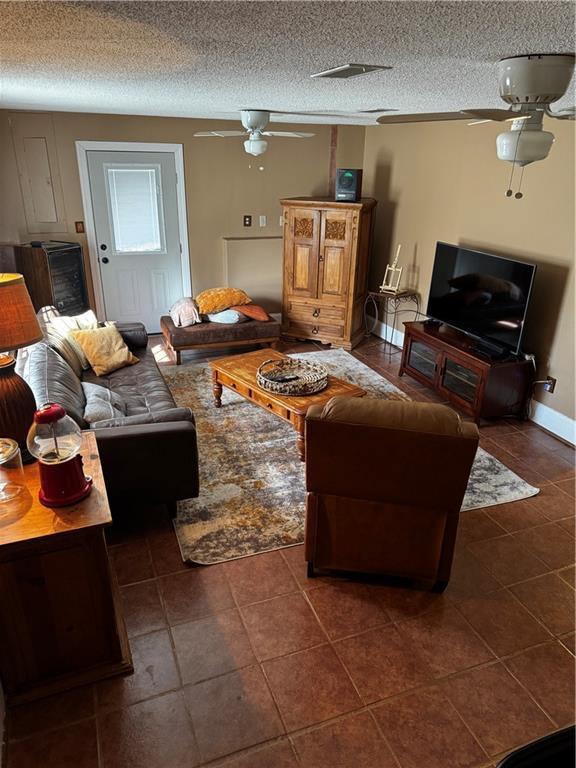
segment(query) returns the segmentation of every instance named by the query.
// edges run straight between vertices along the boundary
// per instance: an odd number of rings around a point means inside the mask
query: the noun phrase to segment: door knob
[[[102,263],[107,264],[109,263],[109,258],[107,257],[103,257],[101,260]]]
[[[100,249],[103,251],[107,250],[107,245],[103,243],[100,245]]]

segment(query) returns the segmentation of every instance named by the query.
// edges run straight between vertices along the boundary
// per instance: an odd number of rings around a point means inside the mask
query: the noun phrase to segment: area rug
[[[297,544],[303,541],[305,502],[304,466],[298,459],[295,431],[290,425],[227,389],[223,391],[221,409],[214,408],[212,401],[211,372],[208,364],[202,363],[162,369],[163,374],[178,405],[190,407],[194,411],[198,432],[200,467],[200,497],[179,502],[175,527],[184,562],[211,564]],[[461,510],[466,510],[511,502],[537,494],[538,489],[529,485],[487,452],[479,447]],[[294,355],[323,363],[332,374],[361,386],[373,397],[407,400],[411,399],[394,385],[344,350],[337,349]]]

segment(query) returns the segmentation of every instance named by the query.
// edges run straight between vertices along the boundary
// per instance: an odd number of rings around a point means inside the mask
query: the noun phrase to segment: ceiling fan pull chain
[[[520,180],[518,190],[515,195],[515,199],[522,199],[523,197],[523,193],[521,192],[522,182],[523,182],[524,166],[522,166]]]
[[[511,166],[512,166],[511,171],[508,190],[506,192],[506,197],[511,197],[513,194],[512,186],[514,171],[515,171],[516,161],[520,137],[524,128],[524,124],[523,122],[518,133],[518,139],[516,143],[513,160]],[[520,191],[520,187],[522,182],[524,166],[522,166],[521,174],[521,178],[520,182],[519,189],[515,196],[516,199],[521,199],[523,195]]]

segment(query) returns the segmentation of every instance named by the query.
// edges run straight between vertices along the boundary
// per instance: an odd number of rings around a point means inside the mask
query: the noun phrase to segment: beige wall
[[[31,239],[69,239],[86,243],[84,236],[75,234],[74,221],[84,220],[75,147],[76,140],[183,143],[184,149],[190,254],[194,294],[223,282],[222,237],[281,236],[279,198],[292,196],[327,194],[329,168],[330,126],[281,126],[287,130],[309,130],[317,135],[305,140],[276,138],[269,141],[268,151],[260,158],[251,157],[244,152],[241,139],[193,138],[193,132],[220,128],[229,130],[236,127],[234,123],[221,121],[71,113],[52,113],[67,222],[67,231],[60,233],[28,233],[19,185],[13,145],[8,125],[9,112],[0,112],[0,191],[2,198],[0,209],[0,242],[25,242]],[[252,214],[253,228],[243,228],[242,214]],[[267,216],[268,227],[258,227],[258,217],[261,213]],[[272,249],[275,241],[269,240]]]
[[[421,293],[425,308],[436,242],[441,240],[533,262],[538,265],[537,279],[527,322],[524,349],[537,355],[540,378],[550,374],[558,379],[555,394],[549,394],[537,389],[537,399],[570,418],[574,418],[574,264],[575,260],[574,215],[575,208],[574,123],[548,120],[545,127],[557,136],[549,158],[525,168],[522,201],[505,197],[511,167],[495,157],[495,137],[502,127],[492,123],[471,128],[462,122],[428,123],[374,127],[366,129],[364,161],[364,193],[379,200],[371,281],[373,288],[379,284],[390,255],[397,243],[403,244],[399,263],[404,266],[408,278]]]

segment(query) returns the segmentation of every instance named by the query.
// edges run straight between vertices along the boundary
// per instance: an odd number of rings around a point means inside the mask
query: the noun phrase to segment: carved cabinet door
[[[319,252],[319,275],[318,298],[336,302],[346,302],[349,287],[351,260],[351,248],[353,237],[354,215],[352,211],[331,210],[322,212],[320,245]]]
[[[302,297],[313,298],[317,297],[318,281],[318,262],[321,218],[320,211],[306,208],[289,208],[288,213],[288,234],[285,244],[285,284],[290,294]]]

